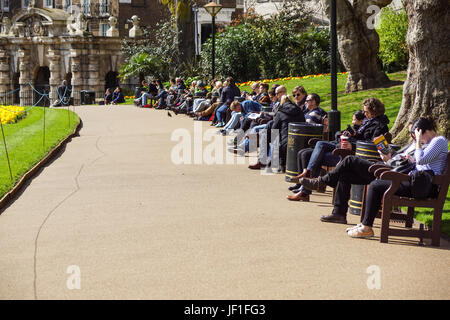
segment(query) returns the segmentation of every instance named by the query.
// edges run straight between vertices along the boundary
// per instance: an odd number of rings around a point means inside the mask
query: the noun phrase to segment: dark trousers
[[[298,174],[302,173],[304,169],[308,168],[307,167],[313,151],[313,148],[307,148],[305,149],[301,149],[297,154],[297,166]]]
[[[325,175],[321,178],[324,183],[331,187],[335,188],[334,206],[333,213],[334,214],[346,216],[348,208],[348,203],[350,196],[351,185],[356,184],[365,185],[370,183],[375,180],[375,176],[371,173],[368,172],[369,167],[374,164],[374,163],[356,156],[348,156],[338,164],[335,169]],[[370,206],[366,204],[366,209]]]
[[[385,180],[376,180],[371,182],[368,191],[366,198],[366,204],[365,214],[362,223],[363,225],[372,227],[375,218],[381,207],[381,203],[385,192],[391,186],[391,181]],[[399,196],[411,197],[411,190],[409,182],[402,182],[399,187],[395,194]]]
[[[251,128],[251,123],[252,125],[253,120],[248,118],[243,118],[245,119],[240,120],[241,124],[240,129],[241,129],[245,132],[249,129]]]

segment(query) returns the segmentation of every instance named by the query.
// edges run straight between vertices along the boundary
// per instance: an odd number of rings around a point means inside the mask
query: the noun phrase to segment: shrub
[[[408,48],[406,42],[406,35],[408,27],[408,20],[407,15],[404,9],[397,11],[388,7],[386,7],[381,10],[380,23],[376,30],[380,39],[380,43],[379,56],[383,64],[383,69],[388,72],[392,72],[406,69],[408,62]]]

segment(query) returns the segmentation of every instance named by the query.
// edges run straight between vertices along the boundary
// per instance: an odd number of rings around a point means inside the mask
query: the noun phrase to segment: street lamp
[[[336,132],[340,130],[340,111],[337,110],[337,33],[336,29],[337,11],[336,0],[331,0],[330,3],[330,53],[331,57],[330,61],[331,73],[331,109],[328,114],[329,122],[329,139],[333,140]]]
[[[205,5],[204,7],[207,12],[212,16],[212,79],[214,79],[215,75],[215,18],[216,16],[222,8],[222,5],[216,3],[216,2],[212,1],[211,2]]]

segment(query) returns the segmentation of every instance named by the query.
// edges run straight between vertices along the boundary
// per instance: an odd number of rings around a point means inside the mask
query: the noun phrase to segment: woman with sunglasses
[[[305,113],[307,110],[306,103],[307,93],[303,86],[298,86],[293,89],[292,93],[295,101],[294,101],[297,106],[301,108],[301,110]]]

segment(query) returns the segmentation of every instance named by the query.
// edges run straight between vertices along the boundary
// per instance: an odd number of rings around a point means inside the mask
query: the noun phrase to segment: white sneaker
[[[347,228],[345,231],[347,232],[357,228],[362,227],[362,224],[360,223],[352,227]]]

